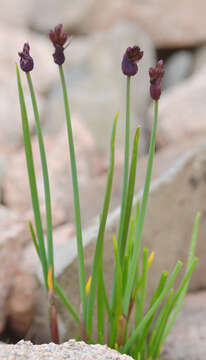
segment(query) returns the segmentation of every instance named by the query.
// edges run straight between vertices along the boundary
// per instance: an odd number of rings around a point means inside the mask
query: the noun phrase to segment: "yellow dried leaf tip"
[[[87,282],[86,287],[86,296],[90,295],[89,294],[91,283],[91,278],[92,280],[91,276],[90,276]]]
[[[149,269],[153,261],[155,254],[153,250],[148,259],[148,269]]]
[[[47,280],[48,284],[49,291],[52,292],[53,292],[53,272],[52,265],[50,265],[48,272]]]

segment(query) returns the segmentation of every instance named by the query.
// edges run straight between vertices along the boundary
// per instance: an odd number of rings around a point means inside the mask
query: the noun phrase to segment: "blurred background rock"
[[[41,120],[45,138],[51,185],[53,208],[53,221],[56,233],[55,240],[58,244],[64,243],[75,232],[72,193],[65,127],[64,110],[57,68],[52,59],[53,48],[48,40],[48,31],[59,23],[63,23],[66,31],[73,37],[72,43],[66,51],[66,59],[65,69],[69,92],[78,168],[82,214],[84,228],[91,224],[94,217],[100,213],[104,192],[108,161],[109,138],[113,119],[116,112],[120,111],[117,142],[116,171],[111,209],[119,205],[121,194],[121,180],[123,157],[125,80],[121,72],[121,60],[126,47],[138,44],[144,52],[144,56],[140,63],[138,75],[132,81],[132,102],[131,113],[133,134],[137,125],[141,126],[140,154],[142,167],[138,168],[137,189],[142,186],[152,121],[152,112],[149,95],[149,85],[148,68],[155,64],[156,59],[163,58],[165,65],[164,87],[159,109],[159,128],[157,138],[157,158],[154,173],[156,178],[186,152],[197,148],[199,143],[205,142],[206,124],[205,98],[206,88],[206,31],[205,20],[206,4],[204,0],[130,0],[99,1],[95,0],[18,0],[3,0],[1,5],[0,22],[0,198],[3,215],[0,222],[0,257],[11,259],[14,271],[1,277],[0,289],[4,289],[0,304],[0,329],[2,333],[9,329],[9,333],[14,333],[17,338],[25,335],[31,324],[33,311],[34,270],[36,265],[35,255],[27,229],[26,221],[32,218],[31,205],[24,154],[20,115],[16,85],[15,64],[18,60],[17,52],[21,50],[25,40],[30,43],[35,65],[32,76],[37,93]],[[29,118],[37,170],[41,206],[44,217],[44,196],[36,135],[30,100],[24,74],[22,74],[29,114]],[[14,248],[8,245],[8,237],[19,244],[14,260],[12,256]],[[161,211],[155,227],[157,233],[161,233],[162,225]],[[20,286],[21,281],[28,266],[26,287]],[[21,305],[23,295],[28,302],[24,309]],[[199,209],[205,214],[206,206],[202,202]],[[191,229],[198,203],[192,212]],[[172,215],[171,222],[176,222],[175,211]],[[182,233],[185,238],[185,227],[182,221]],[[199,161],[204,174],[204,162]],[[24,315],[26,320],[23,324],[20,320]],[[165,208],[169,208],[169,202],[165,202]],[[28,263],[28,252],[31,247],[31,252]],[[204,215],[201,226],[206,222]],[[16,302],[10,297],[15,294]]]

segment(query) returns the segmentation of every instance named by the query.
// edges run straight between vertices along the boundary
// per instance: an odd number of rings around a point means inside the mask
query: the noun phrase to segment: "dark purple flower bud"
[[[124,75],[129,76],[135,76],[138,71],[138,67],[137,62],[142,58],[143,54],[143,53],[138,46],[133,46],[135,47],[128,47],[123,57],[122,64],[122,71]]]
[[[30,47],[28,43],[25,43],[23,49],[23,51],[18,53],[18,54],[20,57],[20,65],[21,69],[25,72],[31,72],[34,66],[33,58],[29,55]]]
[[[66,47],[70,44],[70,42],[65,46],[64,46],[67,40],[68,36],[66,33],[62,33],[63,26],[64,25],[60,24],[56,26],[54,30],[50,30],[49,35],[50,39],[54,46],[55,50],[55,51],[53,55],[54,61],[56,64],[61,65],[63,64],[65,60],[64,51]]]
[[[161,82],[164,75],[163,62],[163,60],[159,60],[156,65],[155,67],[151,67],[149,70],[150,82],[150,92],[152,99],[158,101],[161,95]]]

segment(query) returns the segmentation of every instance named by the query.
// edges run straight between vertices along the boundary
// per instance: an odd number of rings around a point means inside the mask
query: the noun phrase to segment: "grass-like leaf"
[[[162,292],[158,298],[139,324],[127,340],[125,345],[122,350],[122,352],[126,353],[130,347],[131,346],[132,346],[140,332],[141,331],[160,305],[162,301],[174,282],[182,266],[182,262],[178,261],[164,288]]]
[[[136,270],[137,265],[139,261],[140,245],[143,228],[146,210],[148,200],[152,169],[154,154],[155,150],[156,132],[157,128],[158,110],[158,101],[155,101],[154,110],[154,119],[152,132],[150,146],[149,150],[148,163],[142,200],[141,204],[140,213],[138,219],[135,229],[135,238],[133,255],[131,261],[129,268],[128,277],[123,306],[123,313],[127,316],[129,308],[129,304],[133,287]]]
[[[131,214],[132,207],[134,194],[135,181],[136,177],[136,173],[138,154],[138,147],[140,131],[140,128],[137,128],[136,131],[134,138],[132,156],[130,168],[130,172],[126,199],[124,215],[123,222],[123,227],[122,227],[119,240],[120,248],[119,253],[120,251],[120,261],[124,262],[123,261],[125,250],[126,242],[128,234],[130,218]]]
[[[114,169],[115,145],[116,126],[118,117],[118,112],[113,123],[112,133],[110,147],[110,161],[106,189],[102,214],[101,216],[100,223],[96,244],[93,262],[92,269],[92,278],[90,292],[88,297],[87,314],[87,335],[90,339],[92,331],[92,323],[94,310],[94,306],[96,291],[96,286],[97,278],[99,263],[99,259],[103,250],[104,233],[109,207],[111,195],[112,186]]]

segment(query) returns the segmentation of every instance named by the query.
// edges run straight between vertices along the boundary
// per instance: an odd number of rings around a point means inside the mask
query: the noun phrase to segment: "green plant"
[[[52,219],[49,180],[46,157],[37,104],[30,72],[33,68],[33,60],[29,53],[29,45],[25,43],[23,52],[19,53],[21,70],[25,71],[31,96],[39,145],[44,183],[46,214],[47,244],[46,248],[40,211],[30,133],[26,108],[19,70],[17,65],[17,78],[27,165],[35,223],[35,227],[30,223],[32,238],[42,266],[45,288],[48,294],[52,337],[53,341],[59,343],[57,317],[53,293],[57,293],[80,327],[81,339],[91,343],[95,341],[95,333],[99,343],[107,342],[109,346],[130,355],[139,360],[157,360],[162,345],[171,329],[181,307],[188,285],[190,278],[197,261],[194,255],[200,214],[196,217],[186,270],[182,280],[176,291],[172,288],[183,264],[179,260],[170,276],[165,270],[160,276],[160,280],[148,306],[146,306],[146,294],[149,270],[154,256],[153,251],[149,256],[149,250],[141,247],[141,240],[148,199],[154,154],[158,115],[158,103],[161,93],[161,81],[164,74],[163,61],[159,61],[155,67],[149,69],[150,81],[150,93],[154,103],[154,117],[143,196],[141,202],[137,202],[136,210],[132,212],[136,171],[138,156],[138,148],[140,129],[136,130],[130,155],[130,89],[131,77],[137,74],[138,70],[137,62],[142,58],[143,54],[139,47],[135,46],[126,50],[122,63],[122,70],[127,79],[126,104],[125,149],[123,185],[120,219],[117,237],[113,234],[114,256],[114,275],[111,301],[109,301],[104,281],[103,258],[105,229],[109,208],[114,171],[115,155],[115,141],[118,113],[114,119],[110,144],[110,161],[104,200],[94,254],[91,276],[86,285],[80,208],[77,172],[68,97],[63,68],[65,44],[68,36],[62,32],[62,25],[58,25],[55,30],[50,32],[50,37],[55,49],[53,56],[54,62],[58,65],[64,101],[72,176],[77,240],[80,295],[82,310],[80,316],[61,289],[55,278],[52,232]],[[93,329],[93,324],[95,301],[97,302],[97,329]],[[109,330],[107,340],[105,336],[105,314],[107,314]]]

